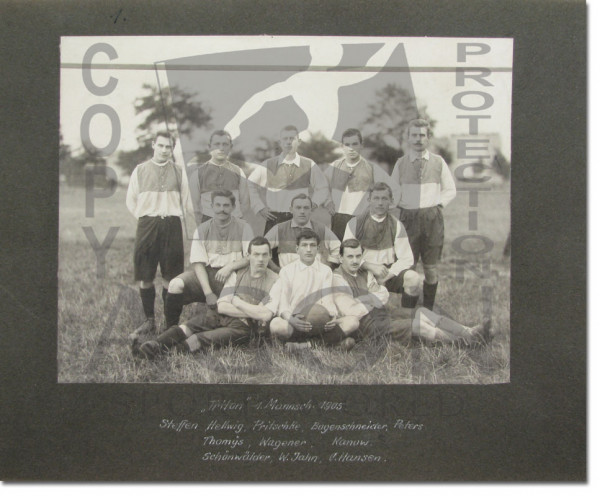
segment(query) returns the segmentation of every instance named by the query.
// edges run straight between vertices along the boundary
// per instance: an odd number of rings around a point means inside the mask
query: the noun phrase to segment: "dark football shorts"
[[[176,216],[160,217],[145,216],[138,219],[134,255],[134,273],[136,281],[153,281],[155,277],[157,266],[160,266],[161,275],[166,280],[170,280],[182,272],[184,265],[184,256],[182,226],[180,218]]]
[[[343,240],[347,224],[355,216],[347,214],[339,213],[334,213],[331,219],[331,231],[341,240]]]
[[[184,305],[194,302],[206,302],[205,294],[194,270],[189,270],[175,276],[184,281],[183,300]],[[215,277],[220,268],[214,268],[209,266],[205,266],[208,277],[209,283],[214,293],[218,298],[223,288],[224,284],[217,281]]]
[[[385,282],[385,287],[391,292],[399,294],[404,294],[404,277],[405,273],[409,270],[415,270],[411,267],[401,271],[397,276],[393,277]],[[391,266],[391,264],[385,266],[389,269]]]
[[[406,230],[414,257],[415,264],[421,259],[424,265],[433,265],[438,263],[441,257],[442,250],[444,239],[444,224],[442,210],[440,206],[418,209],[400,209],[400,219]]]
[[[389,336],[402,343],[406,343],[410,342],[412,319],[409,318],[403,319],[394,318],[392,327],[392,319],[390,314],[386,308],[374,308],[366,315],[361,318],[359,322],[359,327],[357,333],[358,339],[377,339],[385,336]]]

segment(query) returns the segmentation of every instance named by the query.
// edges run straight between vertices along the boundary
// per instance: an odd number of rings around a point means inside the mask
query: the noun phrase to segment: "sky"
[[[468,121],[456,115],[490,115],[489,119],[479,120],[481,134],[499,134],[502,153],[510,158],[512,70],[512,39],[334,37],[210,36],[174,36],[170,37],[63,37],[61,41],[61,78],[60,123],[64,141],[75,150],[81,149],[81,126],[83,114],[94,104],[109,105],[117,114],[121,130],[117,148],[113,153],[137,148],[135,129],[139,122],[133,108],[134,100],[143,94],[142,84],[186,83],[208,101],[212,111],[214,124],[235,131],[231,117],[254,92],[262,91],[266,104],[261,110],[275,116],[296,104],[312,116],[310,132],[322,131],[329,137],[339,139],[340,130],[332,126],[332,116],[343,113],[348,123],[357,123],[366,115],[367,91],[372,91],[376,80],[382,84],[394,77],[413,92],[419,106],[425,105],[430,116],[437,121],[435,133],[438,138],[468,133]],[[105,86],[111,77],[118,79],[114,90],[107,95],[94,96],[84,83],[81,66],[86,51],[97,43],[105,43],[114,48],[117,56],[112,61],[106,53],[97,53],[92,60],[92,81],[98,86]],[[465,92],[484,92],[493,103],[483,111],[458,110],[452,101],[458,93]],[[277,118],[273,117],[273,130],[254,125],[251,109],[236,145],[246,148],[261,135],[276,137]],[[108,117],[99,113],[90,121],[91,142],[100,149],[111,141],[112,128]],[[485,86],[475,79],[467,78],[461,87],[457,81],[457,68],[486,68],[492,72],[484,80],[490,84]],[[342,60],[342,65],[362,65],[367,71],[303,71],[307,67],[335,67]],[[336,87],[358,88],[339,103],[329,96]],[[221,66],[241,65],[244,70],[192,70],[206,63]],[[387,61],[394,67],[408,66],[410,71],[378,73],[374,67],[385,66]],[[475,108],[484,100],[482,96],[471,95],[463,97],[462,104]],[[199,134],[183,148],[203,148],[207,138]],[[206,99],[216,81],[222,83],[222,92],[229,91],[230,99],[214,92]],[[273,83],[286,81],[282,93],[267,81],[270,76]],[[461,47],[468,52],[465,61],[459,60]],[[354,48],[354,61],[345,56],[353,52],[343,46]],[[253,65],[267,66],[267,71],[252,69]],[[287,100],[268,100],[287,94]],[[292,69],[278,68],[293,63]],[[322,110],[317,113],[308,107]]]

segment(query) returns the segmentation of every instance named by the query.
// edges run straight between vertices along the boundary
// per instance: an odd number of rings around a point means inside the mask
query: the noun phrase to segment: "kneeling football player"
[[[262,237],[255,237],[249,244],[249,267],[238,270],[230,275],[224,286],[217,303],[219,316],[215,319],[212,313],[206,312],[197,315],[183,324],[172,326],[154,340],[147,341],[139,346],[133,346],[133,355],[145,358],[151,358],[174,347],[181,352],[193,352],[217,346],[246,344],[253,335],[261,334],[277,309],[276,301],[271,300],[270,292],[279,277],[267,267],[272,254],[268,241]]]
[[[333,274],[330,268],[316,259],[320,239],[317,232],[303,227],[298,234],[296,240],[296,248],[299,259],[284,266],[281,270],[277,288],[279,292],[278,316],[271,321],[270,328],[271,337],[286,343],[286,349],[291,350],[310,347],[316,342],[322,341],[328,345],[341,344],[343,348],[350,348],[355,342],[347,334],[337,316],[337,309],[332,297]]]

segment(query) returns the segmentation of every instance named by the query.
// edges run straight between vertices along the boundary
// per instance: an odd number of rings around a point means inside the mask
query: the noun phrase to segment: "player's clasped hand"
[[[375,265],[372,267],[370,267],[373,273],[377,280],[386,280],[387,277],[388,279],[389,272],[388,268],[383,265]]]
[[[305,315],[297,314],[290,317],[288,323],[293,327],[299,331],[304,332],[310,332],[312,328],[312,324],[304,320]]]
[[[332,329],[341,322],[341,319],[337,318],[338,319],[334,319],[328,322],[324,325],[324,329],[325,331],[329,331]]]
[[[225,267],[219,269],[215,275],[215,279],[219,282],[223,284],[225,283],[231,274],[231,270]]]
[[[276,216],[273,214],[269,208],[265,207],[259,211],[259,213],[264,219],[268,221],[271,220],[276,220]]]
[[[214,293],[210,293],[206,295],[206,303],[209,308],[213,310],[217,308],[217,297]]]

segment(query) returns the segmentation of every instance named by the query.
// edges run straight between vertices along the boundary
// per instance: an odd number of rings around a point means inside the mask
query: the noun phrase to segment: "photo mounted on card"
[[[513,76],[513,38],[272,36],[65,36],[61,37],[60,100],[58,327],[58,383],[129,383],[333,385],[498,384],[510,383],[511,123]]]
[[[105,1],[74,5],[49,1],[30,7],[12,2],[4,4],[4,134],[2,242],[2,376],[0,478],[7,480],[206,481],[577,481],[586,480],[586,217],[586,10],[583,2],[420,1],[418,7],[400,2],[284,2],[190,2],[110,5]]]

